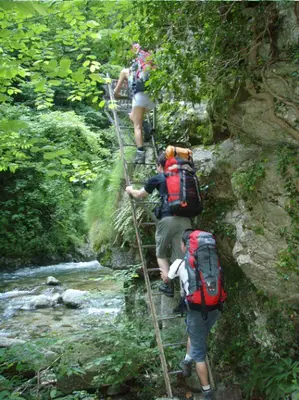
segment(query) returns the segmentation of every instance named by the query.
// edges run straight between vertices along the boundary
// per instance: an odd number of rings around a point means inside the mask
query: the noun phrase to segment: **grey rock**
[[[105,267],[110,268],[114,270],[118,270],[127,269],[129,265],[134,265],[140,262],[139,260],[139,256],[138,252],[132,249],[128,249],[113,247],[112,246],[109,250],[110,255],[111,256],[107,257],[107,252],[104,248],[98,255],[98,261]]]
[[[0,348],[7,348],[16,345],[24,344],[26,342],[23,340],[17,339],[5,337],[0,337]]]
[[[61,285],[60,281],[54,277],[52,276],[48,276],[50,277],[47,277],[46,281],[46,285],[54,286]]]
[[[15,290],[7,292],[1,293],[0,294],[0,299],[12,298],[16,297],[20,297],[22,296],[34,294],[36,292],[37,288],[36,288],[32,290]]]
[[[248,170],[264,156],[262,147],[252,143],[242,143],[237,140],[228,139],[218,146],[210,146],[209,148],[197,147],[194,152],[195,165],[201,167],[201,181],[208,183],[212,180],[216,183],[209,188],[208,194],[217,200],[228,200],[233,204],[230,210],[225,214],[222,222],[229,224],[235,229],[236,235],[235,239],[225,240],[225,238],[218,241],[219,247],[226,257],[237,263],[257,288],[269,293],[273,293],[283,297],[286,302],[288,298],[294,299],[298,291],[298,276],[293,276],[291,272],[289,281],[282,282],[282,278],[278,273],[276,265],[279,261],[280,253],[287,248],[286,234],[281,234],[281,229],[291,230],[292,222],[286,208],[288,201],[288,195],[284,187],[284,181],[277,170],[278,159],[274,148],[268,150],[265,164],[265,175],[255,190],[251,201],[246,201],[243,197],[239,187],[232,175],[236,172]],[[268,143],[269,137],[264,139]],[[284,290],[280,290],[283,283]]]
[[[73,308],[78,308],[82,306],[86,300],[86,296],[87,292],[73,289],[67,289],[62,295],[62,300],[64,304],[68,307]]]
[[[40,308],[44,308],[51,307],[55,304],[55,300],[50,296],[43,295],[39,295],[37,296],[33,296],[30,301],[29,306],[29,308],[36,308],[36,309]]]

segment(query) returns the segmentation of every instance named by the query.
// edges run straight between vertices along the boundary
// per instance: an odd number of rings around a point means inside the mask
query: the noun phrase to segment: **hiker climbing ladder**
[[[136,211],[137,205],[145,205],[149,206],[153,204],[151,201],[136,201],[130,195],[130,202],[137,241],[148,297],[148,302],[156,336],[156,339],[160,357],[167,394],[169,398],[172,398],[172,390],[170,380],[170,375],[181,373],[181,370],[177,371],[169,371],[167,365],[164,348],[182,346],[186,345],[186,342],[172,343],[167,343],[163,345],[160,332],[159,321],[177,318],[179,316],[174,316],[158,317],[153,299],[154,294],[152,291],[149,276],[149,272],[159,271],[159,268],[154,268],[148,269],[146,263],[144,254],[144,250],[150,248],[156,248],[155,244],[143,244],[136,215]],[[126,129],[133,130],[121,124],[117,114],[120,112],[128,113],[131,109],[131,104],[126,95],[120,97],[120,106],[116,102],[113,93],[112,81],[107,77],[109,82],[108,85],[108,92],[110,100],[112,116],[108,113],[107,114],[110,121],[114,124],[118,140],[121,158],[124,169],[124,174],[126,186],[129,186],[135,183],[144,183],[142,182],[130,181],[130,164],[133,163],[126,160],[125,146],[130,146],[137,147],[134,143],[128,143],[128,135],[124,134]],[[152,147],[156,156],[157,156],[154,134],[151,138],[152,143],[150,146]],[[152,213],[149,210],[150,207],[145,207],[145,209],[150,215],[154,221],[156,220]],[[142,222],[142,225],[150,225],[155,226],[155,222]],[[147,163],[144,165],[153,165],[153,163]],[[211,378],[211,373],[209,367],[209,373]],[[155,124],[152,125],[155,129]]]
[[[149,306],[151,314],[155,332],[163,373],[167,394],[171,398],[173,397],[169,374],[159,327],[159,321],[154,303],[149,276],[149,272],[147,266],[143,250],[149,246],[156,246],[154,245],[143,245],[142,242],[137,220],[136,215],[136,202],[130,196],[130,202],[138,247],[143,271],[147,291]],[[126,143],[124,143],[124,137],[119,120],[116,107],[112,107],[113,120],[119,144],[120,153],[123,164],[125,181],[127,186],[131,185],[130,177],[128,167],[128,162],[126,161],[124,149]],[[112,84],[108,82],[108,88],[110,100],[113,105],[115,101],[112,88]],[[152,144],[155,150],[155,142],[153,136],[152,140]]]

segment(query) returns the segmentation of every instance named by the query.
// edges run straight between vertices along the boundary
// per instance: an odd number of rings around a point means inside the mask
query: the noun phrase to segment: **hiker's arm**
[[[168,275],[167,272],[161,270],[160,273],[161,279],[162,279],[164,283],[168,283],[171,279]]]
[[[137,190],[132,188],[134,187],[130,186],[127,186],[125,190],[128,194],[132,195],[135,198],[140,199],[146,197],[149,193],[146,192],[144,188]]]
[[[114,95],[115,97],[119,96],[121,89],[123,85],[124,81],[128,79],[128,68],[127,70],[126,68],[122,70],[120,74],[119,79],[116,86],[114,90]]]

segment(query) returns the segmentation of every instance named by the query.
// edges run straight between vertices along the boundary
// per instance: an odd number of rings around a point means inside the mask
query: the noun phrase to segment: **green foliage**
[[[148,393],[144,393],[144,397],[139,397],[149,399],[153,398],[153,389],[159,393],[163,379],[160,373],[160,361],[157,347],[155,341],[154,332],[146,314],[139,318],[135,318],[134,321],[129,321],[122,315],[121,319],[110,329],[103,331],[94,338],[93,344],[97,349],[97,353],[91,361],[91,357],[84,363],[83,367],[87,376],[90,371],[97,371],[95,378],[93,383],[99,386],[99,391],[107,385],[122,384],[129,382],[135,381],[144,386],[146,380]],[[58,376],[64,376],[75,368],[80,366],[78,362],[76,363],[70,360],[78,360],[78,355],[74,354],[68,356],[68,352],[73,352],[72,343],[64,347],[65,354],[56,370]],[[149,381],[147,377],[154,373],[158,374],[159,389],[157,389],[157,384],[152,388],[148,387]]]
[[[101,176],[92,189],[87,202],[85,214],[85,219],[89,229],[91,242],[94,248],[98,250],[102,244],[107,244],[115,239],[115,232],[113,228],[115,213],[118,208],[122,196],[121,192],[123,179],[123,167],[119,152],[116,152],[112,157],[110,169],[102,171]],[[127,157],[130,155],[127,152]]]
[[[199,106],[199,104],[194,105],[190,102],[186,102],[182,101],[178,102],[162,100],[164,101],[158,106],[157,114],[158,118],[158,141],[163,143],[163,148],[165,143],[170,144],[180,144],[184,147],[190,146],[189,141],[192,139],[197,144],[202,143],[207,144],[211,138],[209,129],[205,129],[208,125],[207,121],[203,121],[201,115],[203,107]]]
[[[233,203],[231,200],[221,199],[214,197],[211,192],[209,195],[204,201],[204,207],[203,211],[201,215],[201,226],[205,225],[204,226],[207,230],[222,238],[226,238],[234,240],[236,236],[235,228],[232,224],[225,222],[225,217],[228,211],[232,209]],[[208,190],[212,191],[213,187],[216,184],[212,181],[202,189],[203,193]]]
[[[31,343],[27,342],[26,345],[16,345],[9,348],[2,348],[0,352],[1,359],[0,368],[0,399],[15,400],[22,400],[36,398],[30,395],[30,390],[37,384],[37,378],[34,376],[28,380],[28,370],[30,375],[35,371],[48,367],[51,363],[45,353],[45,349],[52,345],[54,341],[47,339],[41,339]],[[56,360],[52,360],[52,365],[58,361]]]
[[[298,256],[296,249],[292,244],[292,242],[288,241],[288,248],[284,250],[280,251],[278,260],[276,264],[276,267],[279,273],[283,275],[284,280],[289,280],[290,278],[290,273],[293,272],[299,275]]]
[[[299,240],[299,193],[296,185],[299,175],[299,166],[298,168],[299,161],[298,150],[283,145],[278,152],[278,163],[277,167],[279,172],[283,179],[284,184],[284,188],[288,198],[285,208],[291,219],[291,229],[282,229],[281,234],[286,240],[288,245],[287,249],[280,252],[278,261],[276,265],[279,272],[283,274],[284,278],[288,280],[290,277],[290,273],[299,274],[298,256]]]
[[[228,296],[222,317],[218,323],[217,330],[211,338],[211,350],[210,354],[217,373],[225,381],[239,383],[246,393],[248,399],[257,396],[264,396],[268,399],[279,399],[282,394],[290,394],[298,384],[298,361],[290,359],[290,354],[294,354],[296,347],[294,340],[294,324],[291,317],[292,310],[285,306],[276,298],[257,291],[237,265],[225,265],[225,279]]]
[[[126,244],[132,244],[136,239],[135,227],[133,222],[132,209],[129,197],[127,195],[123,200],[120,206],[116,211],[114,215],[113,226],[115,232],[117,232],[117,235],[114,242],[119,242],[119,238],[122,242],[121,247],[122,247]],[[144,214],[144,210],[141,208],[137,208],[136,212],[136,216],[137,222],[141,222],[143,218]]]
[[[103,93],[98,84],[105,82],[107,55],[111,52],[112,58],[117,59],[117,50],[124,48],[124,44],[129,39],[119,34],[119,29],[122,25],[121,21],[115,25],[114,31],[110,27],[110,16],[115,13],[107,3],[83,2],[70,3],[66,2],[45,3],[25,6],[21,3],[15,2],[11,8],[6,7],[6,2],[1,2],[0,7],[1,47],[0,57],[1,61],[0,77],[1,89],[0,101],[6,101],[22,92],[24,84],[30,84],[35,92],[34,105],[39,110],[50,108],[53,104],[56,88],[62,85],[68,88],[68,100],[72,102],[90,101]],[[129,3],[115,7],[122,10],[124,16],[129,14],[132,7]],[[43,11],[40,16],[33,15],[37,12]],[[113,51],[111,51],[111,41],[114,41]],[[98,108],[99,101],[93,105]],[[102,32],[107,28],[107,33]],[[124,54],[124,49],[119,52]]]
[[[240,168],[232,174],[232,183],[234,187],[239,193],[244,200],[250,199],[257,189],[265,175],[265,170],[266,164],[268,160],[266,159],[260,162],[253,163],[248,167],[244,171],[244,168]]]
[[[272,359],[273,360],[263,359],[263,354],[260,354],[258,362],[252,365],[248,382],[245,386],[245,390],[247,394],[247,398],[251,398],[252,394],[256,391],[265,395],[268,400],[276,400],[281,398],[285,398],[286,395],[290,395],[298,389],[299,385],[298,376],[299,378],[299,362],[295,361],[290,358]]]
[[[107,131],[96,132],[91,130],[84,124],[84,120],[73,112],[63,113],[59,111],[46,114],[35,114],[28,108],[20,106],[1,105],[0,110],[0,121],[1,137],[0,144],[1,164],[0,183],[1,191],[0,202],[1,206],[0,217],[1,224],[0,237],[0,247],[2,257],[21,258],[28,261],[34,259],[44,261],[50,254],[63,256],[80,244],[85,232],[85,227],[82,223],[81,207],[86,195],[86,187],[97,175],[101,170],[106,158],[110,156],[110,151],[107,147],[111,145],[112,141],[111,134]]]

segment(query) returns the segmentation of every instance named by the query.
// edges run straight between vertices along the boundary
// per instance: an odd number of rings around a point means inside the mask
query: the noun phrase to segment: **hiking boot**
[[[214,400],[213,390],[211,389],[210,389],[206,391],[202,391],[202,397],[200,397],[204,400]]]
[[[182,360],[179,365],[182,371],[182,375],[185,377],[190,377],[192,373],[192,361],[190,361]]]
[[[137,164],[145,164],[145,151],[143,151],[137,150],[136,153],[134,160],[134,163]]]
[[[170,285],[163,283],[159,286],[159,290],[165,294],[166,296],[170,297],[174,297],[174,291],[173,287],[170,286]]]

